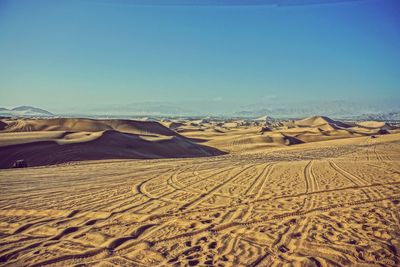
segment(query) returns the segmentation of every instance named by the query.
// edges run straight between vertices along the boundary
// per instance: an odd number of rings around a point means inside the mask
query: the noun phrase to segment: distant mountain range
[[[21,106],[10,109],[4,108],[0,108],[0,116],[9,117],[50,117],[54,116],[54,114],[50,112],[43,109],[38,108],[30,106]]]
[[[319,101],[313,102],[288,103],[272,103],[268,105],[254,105],[242,108],[240,111],[234,112],[235,116],[255,118],[267,115],[274,118],[284,119],[293,118],[303,118],[319,114],[330,117],[340,119],[357,119],[364,120],[368,119],[387,120],[399,120],[398,116],[400,108],[399,104],[395,103],[377,103],[373,104],[343,101]]]
[[[338,119],[387,121],[400,121],[400,111],[394,111],[390,112],[382,111],[377,108],[362,108],[356,105],[352,106],[348,105],[344,106],[332,105],[313,105],[301,107],[291,107],[285,106],[279,107],[257,108],[236,112],[222,114],[216,117],[239,117],[253,119],[267,116],[271,118],[280,119],[292,119],[309,117],[315,115],[323,115]],[[108,116],[114,118],[128,118],[148,116],[163,117],[181,117],[194,116],[203,117],[208,116],[203,112],[190,111],[179,105],[175,106],[162,103],[144,103],[128,106],[111,106],[107,108],[74,114],[60,113],[56,115],[46,110],[31,106],[21,106],[10,109],[4,108],[0,108],[0,116],[7,117],[52,117],[56,116],[65,117],[101,117]]]
[[[354,119],[357,120],[362,120],[381,121],[400,121],[400,112],[390,112],[388,113],[369,114],[364,114],[359,116],[355,116]]]
[[[102,106],[94,109],[88,110],[87,113],[93,115],[103,115],[105,114],[114,116],[117,115],[149,116],[172,116],[192,114],[196,114],[196,112],[187,107],[182,107],[179,103],[157,102],[137,102],[137,103],[118,105],[118,104]]]
[[[302,110],[294,109],[281,109],[277,110],[263,109],[255,112],[245,111],[235,113],[235,115],[240,117],[255,118],[264,114],[268,114],[261,117],[271,117],[277,119],[291,119],[302,118],[310,116],[317,114],[322,114],[331,117],[339,119],[344,119],[366,121],[366,120],[379,121],[400,121],[400,112],[385,112],[369,113],[357,115],[357,113],[342,112],[338,111],[334,112],[332,111],[314,110],[314,112],[310,112],[310,110],[306,109]]]

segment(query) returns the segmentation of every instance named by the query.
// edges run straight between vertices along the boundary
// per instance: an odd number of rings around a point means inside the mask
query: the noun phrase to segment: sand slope
[[[101,120],[78,118],[61,118],[57,119],[23,119],[4,121],[8,124],[5,129],[2,130],[5,132],[15,132],[38,131],[56,131],[91,132],[111,130],[136,134],[155,134],[169,136],[178,136],[178,134],[157,122],[149,121],[119,120]]]
[[[148,122],[121,120],[99,120],[77,119],[51,119],[47,120],[20,120],[10,121],[0,135],[0,168],[10,168],[16,160],[23,159],[31,166],[49,165],[73,161],[110,159],[144,159],[211,156],[224,154],[218,149],[195,143],[156,122]]]
[[[393,127],[389,127],[383,123],[373,122],[354,124],[356,123],[346,123],[323,116],[314,116],[305,119],[294,121],[271,121],[265,120],[264,122],[254,121],[250,122],[240,121],[216,122],[211,121],[205,122],[197,122],[193,126],[193,121],[182,122],[174,129],[181,134],[197,140],[203,140],[202,144],[208,145],[229,152],[252,153],[257,152],[261,152],[272,147],[283,146],[290,146],[304,143],[317,142],[339,139],[352,138],[364,136],[378,135],[396,132]]]
[[[333,128],[342,127],[348,127],[350,126],[342,122],[333,120],[327,117],[323,116],[313,116],[302,120],[299,120],[295,121],[295,124],[300,127],[317,127],[325,125],[329,125]]]
[[[400,134],[390,134],[373,138],[366,136],[286,146],[277,146],[251,154],[236,153],[217,157],[181,159],[141,160],[126,160],[115,162],[99,161],[24,169],[0,170],[0,185],[2,192],[0,199],[0,266],[247,266],[400,266]],[[112,136],[117,133],[107,131],[94,141]]]
[[[133,158],[137,159],[156,158],[193,157],[219,155],[226,153],[255,153],[275,147],[298,145],[304,143],[386,134],[397,131],[394,127],[378,122],[345,123],[322,116],[315,116],[295,121],[280,121],[268,120],[262,121],[226,120],[214,121],[210,119],[182,120],[166,120],[161,123],[150,121],[116,120],[101,120],[70,118],[48,119],[29,119],[7,120],[0,121],[0,168],[6,168],[11,166],[15,160],[22,159],[29,160],[28,164],[35,166],[83,160],[110,159],[122,159]]]
[[[358,126],[366,128],[370,128],[374,129],[378,128],[382,128],[386,126],[386,123],[385,122],[369,121],[364,121],[362,122],[358,122],[357,125]]]

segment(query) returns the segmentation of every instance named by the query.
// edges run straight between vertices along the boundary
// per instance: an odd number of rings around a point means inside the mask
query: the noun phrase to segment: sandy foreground
[[[285,266],[398,266],[400,262],[400,133],[375,136],[357,134],[351,138],[332,138],[340,129],[329,130],[331,134],[312,142],[304,142],[317,134],[304,135],[304,130],[296,138],[303,142],[295,145],[284,145],[293,140],[286,134],[299,128],[288,129],[284,137],[274,132],[269,135],[255,135],[252,128],[225,136],[221,130],[208,140],[209,131],[196,131],[186,127],[176,138],[191,138],[201,142],[200,152],[215,153],[207,147],[227,152],[218,156],[201,155],[197,158],[157,159],[101,159],[19,169],[0,169],[0,266]],[[19,133],[19,138],[12,138],[11,133],[4,133],[0,140],[19,155],[21,142],[31,147],[38,133],[42,140],[68,140],[85,138],[98,140],[97,134],[75,134],[56,128],[54,132],[36,133]],[[160,142],[157,136],[147,136],[149,142]],[[187,153],[185,144],[179,151]],[[166,136],[176,136],[165,131]]]

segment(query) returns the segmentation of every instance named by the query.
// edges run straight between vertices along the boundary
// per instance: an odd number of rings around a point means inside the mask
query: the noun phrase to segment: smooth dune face
[[[272,147],[297,145],[299,144],[331,140],[376,135],[394,133],[400,132],[398,128],[394,126],[389,126],[384,123],[373,122],[346,123],[321,116],[315,116],[295,121],[288,121],[262,122],[258,121],[248,122],[243,121],[227,122],[202,122],[196,121],[195,125],[192,121],[181,121],[179,126],[173,129],[181,134],[194,139],[202,140],[202,144],[217,148],[226,152],[254,153],[259,152]]]
[[[387,125],[383,122],[371,121],[366,121],[362,122],[358,122],[357,125],[362,127],[369,128],[381,128],[386,126]]]
[[[62,118],[58,119],[30,119],[8,120],[4,120],[3,123],[8,123],[3,129],[4,132],[17,132],[40,131],[58,131],[89,132],[93,132],[111,130],[135,134],[155,134],[169,136],[177,136],[177,133],[163,126],[159,122],[145,121],[123,120],[100,120],[76,118]]]
[[[61,119],[27,120],[17,120],[5,121],[7,124],[4,130],[0,132],[0,168],[10,168],[18,160],[22,159],[28,162],[29,166],[35,166],[50,165],[75,161],[110,159],[143,159],[196,157],[220,155],[225,153],[214,148],[195,143],[157,122],[151,122],[120,120]]]
[[[370,125],[345,125],[323,118],[313,118],[299,126],[294,122],[277,122],[268,126],[238,121],[225,123],[200,121],[194,125],[189,121],[174,122],[173,127],[179,134],[159,124],[148,128],[147,133],[135,123],[135,135],[131,123],[124,123],[123,132],[117,122],[96,123],[96,127],[79,125],[78,130],[46,122],[49,126],[30,132],[11,132],[9,128],[0,133],[0,162],[11,153],[17,156],[28,155],[39,144],[41,155],[28,160],[64,157],[64,162],[76,161],[68,164],[19,169],[0,170],[0,185],[2,192],[0,199],[0,266],[135,266],[399,266],[400,260],[400,134],[391,128],[387,134],[376,135],[381,128],[371,129]],[[173,158],[172,153],[205,150],[209,148],[230,153],[213,157]],[[97,155],[111,150],[114,154],[106,160],[87,161],[86,153]],[[138,157],[162,152],[163,159],[148,160]],[[136,157],[115,156],[116,152],[129,154],[135,151]],[[76,146],[75,151],[65,150],[72,145]],[[104,124],[112,129],[103,130]],[[49,165],[44,161],[36,165]],[[53,153],[62,147],[61,153]],[[155,132],[161,126],[162,132]]]

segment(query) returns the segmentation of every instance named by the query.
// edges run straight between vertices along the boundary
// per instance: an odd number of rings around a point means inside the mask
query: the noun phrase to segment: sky
[[[170,1],[154,0],[141,1],[129,0],[71,0],[61,1],[0,0],[0,107],[11,107],[21,105],[31,105],[58,112],[96,109],[109,105],[130,105],[139,102],[200,103],[217,102],[221,105],[265,105],[269,103],[298,101],[347,100],[362,102],[389,101],[400,103],[400,0],[379,0],[327,1],[318,0],[246,1],[234,0],[230,1],[206,0],[199,5],[193,0],[174,0]]]

